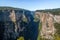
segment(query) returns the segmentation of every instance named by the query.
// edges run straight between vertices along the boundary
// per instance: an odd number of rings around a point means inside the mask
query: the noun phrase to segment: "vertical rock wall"
[[[42,23],[42,27],[40,31],[41,36],[42,38],[51,39],[52,40],[55,32],[54,23],[54,16],[52,14],[48,13],[46,13],[36,12],[35,15],[38,15],[39,18],[41,23]]]
[[[12,10],[8,10],[8,9],[7,10],[6,9],[5,10],[0,10],[0,13],[1,15],[0,15],[1,17],[0,17],[0,27],[2,31],[0,31],[1,33],[0,33],[1,35],[0,35],[1,40],[17,40],[19,37],[24,37],[24,40],[37,40],[37,35],[38,35],[38,25],[39,25],[39,22],[35,22],[33,21],[34,18],[33,15],[31,14],[31,11],[28,11],[28,10],[17,10],[18,9],[14,10],[13,8]],[[2,37],[1,35],[3,35]],[[3,30],[3,29],[5,29]],[[4,33],[2,34],[2,33]],[[3,32],[2,32],[3,31]]]

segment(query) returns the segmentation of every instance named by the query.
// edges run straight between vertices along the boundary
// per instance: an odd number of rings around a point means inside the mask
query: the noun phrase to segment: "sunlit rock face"
[[[54,22],[54,15],[53,15],[50,13],[37,12],[34,14],[39,16],[36,17],[39,17],[40,21],[42,25],[42,27],[40,31],[41,37],[44,38],[49,39],[53,39],[54,33],[55,33]]]

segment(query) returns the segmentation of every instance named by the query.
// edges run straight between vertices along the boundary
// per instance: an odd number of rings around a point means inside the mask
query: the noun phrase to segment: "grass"
[[[38,31],[38,35],[37,40],[41,40],[40,31],[42,27],[42,23],[39,23]]]

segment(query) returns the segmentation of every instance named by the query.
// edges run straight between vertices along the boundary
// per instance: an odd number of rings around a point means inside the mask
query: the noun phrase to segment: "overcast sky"
[[[49,9],[56,8],[60,8],[60,0],[0,0],[0,6],[8,6],[21,8],[30,10],[34,10],[41,9],[39,10],[44,9]]]

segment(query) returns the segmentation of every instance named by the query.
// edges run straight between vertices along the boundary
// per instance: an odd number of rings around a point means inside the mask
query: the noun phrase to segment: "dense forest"
[[[5,6],[5,8],[3,5],[1,8],[0,6],[0,10],[9,9],[21,9],[19,8],[9,7]]]
[[[37,10],[35,11],[42,12],[46,12],[47,13],[48,12],[53,14],[54,15],[60,15],[60,8],[55,8],[57,9],[49,9],[41,10]]]

